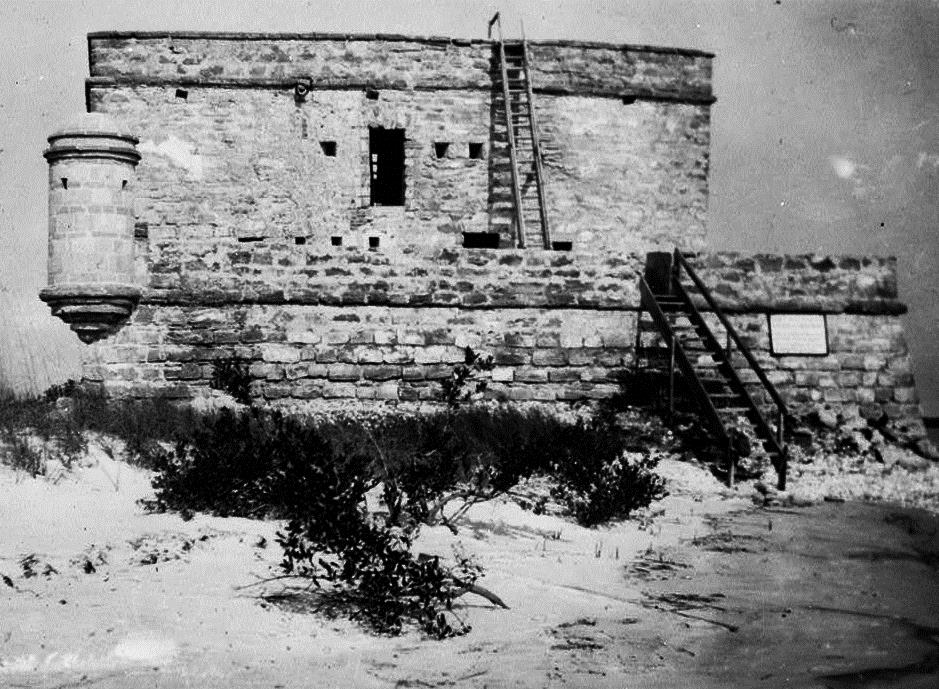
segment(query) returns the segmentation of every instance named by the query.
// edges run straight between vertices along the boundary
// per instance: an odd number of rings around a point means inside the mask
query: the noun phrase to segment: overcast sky
[[[477,2],[463,1],[303,2],[102,2],[98,0],[31,3],[0,0],[0,239],[0,283],[34,293],[45,282],[46,206],[45,137],[53,127],[83,109],[83,81],[88,72],[85,34],[98,30],[194,30],[384,32],[484,37],[487,19],[499,7],[508,36],[517,35],[520,20],[530,38],[567,38],[699,48],[716,52],[708,240],[717,249],[895,255],[899,257],[901,297],[912,307],[907,322],[915,357],[918,387],[930,414],[939,415],[939,52],[939,0],[877,2],[766,0],[739,1],[637,0],[614,2]]]

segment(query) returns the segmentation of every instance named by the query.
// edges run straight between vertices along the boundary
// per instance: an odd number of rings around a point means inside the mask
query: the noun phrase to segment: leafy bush
[[[368,483],[361,475],[350,474],[347,467],[323,461],[309,462],[291,469],[287,509],[293,516],[277,539],[284,552],[282,569],[286,574],[299,576],[321,589],[323,581],[330,584],[325,596],[331,609],[338,608],[380,633],[398,634],[406,622],[413,621],[427,634],[439,638],[465,633],[470,628],[461,621],[451,625],[453,600],[467,587],[474,584],[481,570],[467,559],[460,557],[454,566],[444,566],[437,557],[414,556],[410,549],[418,531],[418,524],[397,527],[368,514],[363,503]]]
[[[580,523],[591,525],[622,517],[664,495],[663,483],[652,470],[656,459],[629,461],[622,457],[631,435],[620,426],[597,419],[566,421],[537,408],[472,406],[429,414],[395,414],[369,420],[343,415],[317,421],[297,419],[255,409],[238,414],[226,409],[204,423],[171,451],[157,452],[154,458],[156,499],[150,506],[162,510],[205,511],[223,515],[292,517],[284,498],[290,494],[299,465],[325,462],[335,467],[345,467],[347,480],[364,480],[366,491],[381,485],[389,526],[451,523],[455,514],[446,514],[447,505],[457,500],[464,506],[503,494],[524,478],[538,475],[555,477],[559,484],[556,494]]]
[[[474,394],[482,394],[486,389],[488,384],[486,380],[476,379],[477,374],[492,370],[494,366],[492,355],[484,356],[476,352],[471,347],[466,347],[464,351],[465,356],[464,363],[454,366],[450,376],[441,382],[443,397],[449,408],[454,409],[471,400]],[[475,384],[472,389],[467,389],[468,385],[475,379]]]
[[[224,408],[214,417],[208,418],[187,437],[178,440],[174,450],[158,452],[153,461],[158,474],[153,481],[157,497],[146,505],[155,510],[201,511],[226,516],[231,515],[255,517],[286,516],[285,505],[297,503],[288,499],[295,494],[294,482],[302,480],[308,464],[350,464],[356,453],[338,457],[318,426],[255,409],[240,414]],[[347,478],[351,485],[356,476],[365,473],[349,471]]]
[[[380,633],[397,633],[410,621],[432,636],[443,637],[465,632],[468,628],[452,613],[453,600],[467,590],[473,590],[481,569],[463,556],[446,565],[439,558],[416,556],[410,550],[422,524],[448,524],[471,504],[505,493],[523,478],[537,475],[552,476],[559,482],[555,492],[579,522],[590,525],[625,516],[664,494],[662,482],[652,471],[655,460],[626,461],[622,456],[627,434],[622,428],[597,420],[564,421],[540,409],[470,406],[424,415],[402,413],[373,418],[338,416],[312,421],[252,408],[239,413],[224,409],[156,459],[155,499],[147,505],[152,509],[258,517],[275,516],[290,520],[277,539],[284,551],[283,570],[286,575],[302,577],[321,590],[323,600]],[[365,494],[378,487],[382,492],[386,513],[369,514],[365,507]],[[455,501],[457,510],[446,510]]]
[[[217,359],[213,363],[213,369],[210,387],[228,393],[238,402],[246,405],[251,403],[250,392],[251,377],[249,373],[247,363],[235,356]]]

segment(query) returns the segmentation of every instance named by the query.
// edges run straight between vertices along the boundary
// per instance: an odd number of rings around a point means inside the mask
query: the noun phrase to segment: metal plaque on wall
[[[826,316],[822,314],[768,314],[771,352],[774,356],[789,355],[825,356],[829,353]]]

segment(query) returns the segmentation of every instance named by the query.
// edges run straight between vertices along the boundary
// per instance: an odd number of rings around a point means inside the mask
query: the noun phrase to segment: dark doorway
[[[370,179],[370,191],[371,205],[390,206],[404,206],[405,190],[405,156],[404,149],[405,129],[387,129],[373,126],[369,131]]]

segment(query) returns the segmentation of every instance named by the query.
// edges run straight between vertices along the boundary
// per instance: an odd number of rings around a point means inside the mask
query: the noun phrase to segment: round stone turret
[[[53,314],[69,324],[84,343],[94,342],[116,331],[131,315],[140,297],[140,289],[134,282],[134,170],[141,157],[135,148],[139,140],[104,114],[87,114],[48,137],[49,147],[44,154],[49,164],[49,237],[48,286],[40,292],[40,298],[50,306]]]

